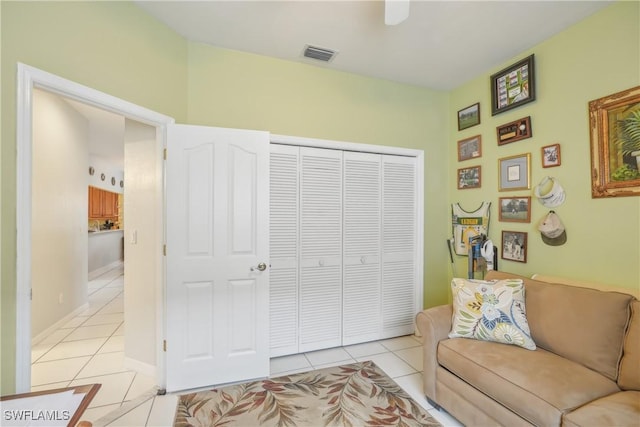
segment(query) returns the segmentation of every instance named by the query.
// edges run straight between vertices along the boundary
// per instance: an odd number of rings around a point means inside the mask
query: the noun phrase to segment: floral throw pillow
[[[451,283],[453,298],[453,316],[452,329],[449,334],[450,338],[460,337],[516,345],[534,351],[537,347],[531,337],[530,331],[526,317],[524,285],[521,279],[508,279],[497,281],[488,281],[454,278]]]

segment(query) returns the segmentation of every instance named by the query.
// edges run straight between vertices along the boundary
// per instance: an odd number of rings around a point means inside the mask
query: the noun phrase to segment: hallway
[[[85,413],[84,419],[97,419],[154,387],[154,378],[124,368],[124,331],[123,266],[119,265],[88,282],[88,308],[32,347],[32,375],[31,379],[32,391],[95,383],[101,383],[102,387]]]

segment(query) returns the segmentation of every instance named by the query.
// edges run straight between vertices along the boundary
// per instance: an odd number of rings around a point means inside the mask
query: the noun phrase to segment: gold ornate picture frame
[[[530,189],[531,167],[531,153],[527,153],[498,159],[499,191],[526,190]]]
[[[591,180],[592,198],[620,197],[625,196],[640,196],[640,86],[612,94],[589,102],[589,115],[591,166]]]

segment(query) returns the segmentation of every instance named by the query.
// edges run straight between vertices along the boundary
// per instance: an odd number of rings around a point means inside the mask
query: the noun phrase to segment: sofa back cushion
[[[614,381],[618,379],[618,370],[622,352],[626,328],[629,321],[629,303],[634,298],[630,295],[616,292],[608,292],[566,285],[542,282],[504,272],[494,271],[487,275],[486,279],[522,278],[525,284],[525,300],[527,317],[533,339],[537,346],[574,361],[598,372]]]
[[[620,363],[620,370],[618,380],[618,386],[624,390],[640,390],[640,301],[634,300],[631,304],[631,317],[624,343],[624,347],[622,359]]]

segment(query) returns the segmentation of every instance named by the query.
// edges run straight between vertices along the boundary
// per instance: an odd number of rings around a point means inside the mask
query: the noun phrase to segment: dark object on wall
[[[462,109],[458,111],[458,131],[480,124],[480,103],[476,103],[472,105]]]
[[[496,128],[498,145],[502,145],[532,137],[532,133],[531,120],[530,115],[526,117],[522,118],[503,125]]]
[[[492,107],[492,115],[495,115],[530,102],[534,101],[536,97],[535,89],[534,54],[490,76],[491,87]]]

